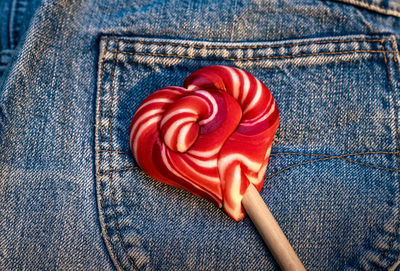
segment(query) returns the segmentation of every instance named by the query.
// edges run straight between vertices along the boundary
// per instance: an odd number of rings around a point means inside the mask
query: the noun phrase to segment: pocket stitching
[[[305,54],[281,56],[260,57],[250,58],[240,58],[236,59],[232,58],[208,58],[192,57],[180,55],[171,55],[147,53],[138,53],[121,51],[118,47],[118,42],[125,42],[140,43],[140,41],[129,41],[118,39],[105,39],[105,46],[104,51],[114,53],[111,80],[111,85],[110,89],[111,93],[111,101],[109,125],[110,146],[111,150],[101,150],[100,147],[95,151],[99,154],[103,152],[109,152],[109,165],[110,171],[101,173],[102,172],[96,171],[98,176],[108,174],[110,183],[113,211],[114,215],[115,227],[117,231],[120,242],[129,260],[136,270],[138,269],[132,258],[130,256],[127,251],[119,229],[116,210],[114,203],[114,192],[112,184],[112,176],[113,172],[135,169],[136,167],[127,168],[116,170],[111,170],[112,165],[111,161],[113,152],[128,154],[127,152],[117,151],[112,150],[112,123],[111,119],[112,114],[113,92],[113,85],[115,64],[118,53],[133,55],[143,55],[186,58],[200,60],[229,60],[233,61],[244,60],[251,60],[288,58],[292,58],[305,56],[326,55],[341,55],[351,53],[382,53],[385,59],[385,63],[387,70],[387,74],[389,71],[386,56],[387,53],[393,53],[395,57],[399,51],[393,50],[385,50],[384,46],[381,50],[356,50],[337,52],[326,52]],[[327,41],[292,44],[273,46],[259,47],[257,48],[280,47],[302,45],[319,43],[321,44],[335,42],[349,42],[353,41],[378,42],[382,43],[390,39],[371,40],[363,39],[354,39],[356,40],[336,41]],[[122,268],[121,264],[115,251],[108,232],[106,222],[104,221],[106,234],[115,258],[118,262],[119,266]],[[394,237],[388,249],[381,256],[381,261],[390,250],[395,240],[400,223],[400,215]],[[103,89],[103,72],[105,59],[103,57],[101,64],[101,87],[100,94],[102,97]],[[112,40],[116,42],[116,50],[108,50],[108,40]],[[105,212],[103,204],[103,191],[100,184],[100,195],[101,207],[104,215]],[[328,158],[321,158],[324,160],[335,158],[347,160],[342,156],[349,156],[347,155],[341,155],[337,156],[331,156]],[[253,48],[246,46],[248,47],[229,47],[232,49],[242,49],[244,48],[251,49]],[[396,127],[396,141],[398,136],[398,124]],[[387,170],[400,172],[399,170],[383,168]],[[101,127],[99,127],[99,138],[101,139]],[[399,148],[397,148],[398,164],[399,162]],[[391,80],[389,80],[393,93],[394,91]],[[102,100],[100,99],[99,106],[101,110]],[[164,43],[166,44],[175,46],[175,44]],[[180,44],[176,44],[176,46],[183,46]],[[351,162],[358,162],[347,159]],[[212,49],[217,47],[208,47]],[[228,47],[220,47],[224,49]],[[399,175],[399,183],[400,181],[400,173]],[[317,159],[318,161],[322,159]]]
[[[118,216],[116,210],[114,196],[114,191],[112,177],[112,173],[108,174],[109,178],[109,183],[111,191],[111,200],[114,218],[115,228],[117,232],[118,237],[122,247],[130,263],[131,263],[135,270],[139,270],[135,262],[131,257],[126,249],[126,245],[124,241],[120,232],[118,220]],[[109,141],[110,149],[112,149],[112,129],[113,131],[112,122],[113,112],[114,94],[114,90],[113,86],[116,66],[118,51],[119,47],[119,43],[120,42],[116,41],[116,52],[114,53],[113,60],[111,75],[110,84],[110,93],[111,97],[109,113]],[[111,173],[112,165],[112,157],[113,157],[111,153],[109,153],[109,168]]]
[[[102,101],[104,82],[103,84],[104,68],[105,58],[104,55],[101,61],[100,77],[99,96],[99,115],[100,121],[99,123],[101,124]],[[108,231],[108,227],[106,222],[104,218],[103,224],[104,222],[104,227],[101,228],[103,228],[105,233],[103,235],[111,246],[107,246],[107,244],[106,243],[106,247],[110,248],[115,260],[121,269],[122,267],[115,250],[114,245],[110,237],[110,235]],[[102,181],[100,181],[98,186],[99,190],[99,199],[100,207],[102,211],[104,217],[105,217],[105,213],[104,202],[103,196]],[[99,134],[98,143],[99,147],[97,148],[100,149],[101,139],[101,134],[102,130],[100,125],[97,129]],[[108,41],[106,41],[103,50],[107,50]],[[96,168],[97,176],[99,173],[99,165],[97,165]],[[102,154],[96,150],[98,157]]]
[[[350,50],[348,51],[334,52],[330,52],[310,53],[294,55],[274,56],[259,57],[241,58],[213,58],[195,57],[183,55],[171,54],[163,54],[149,53],[137,52],[115,51],[108,51],[114,53],[120,53],[130,55],[145,55],[159,57],[165,57],[180,58],[196,60],[217,61],[245,61],[254,60],[277,59],[286,59],[302,57],[315,56],[338,55],[350,54],[355,53],[385,53],[383,54],[390,53],[399,53],[396,51],[374,50]]]
[[[127,256],[129,261],[133,266],[135,270],[139,270],[134,260],[132,259],[127,251],[125,242],[123,241],[122,236],[120,232],[117,214],[116,211],[114,196],[114,192],[112,179],[112,175],[110,172],[109,177],[109,182],[111,190],[111,199],[114,216],[114,221],[116,230],[121,244],[124,251]],[[113,85],[117,59],[117,54],[119,53],[114,53],[112,71],[110,85],[110,91],[111,97],[109,113],[109,141],[110,149],[113,149],[112,144],[112,132],[113,128],[112,124],[113,112],[114,94],[114,90]],[[113,157],[111,153],[109,153],[109,169],[112,170],[112,157]],[[118,52],[119,47],[119,43],[120,42],[116,41],[116,48]]]
[[[399,64],[397,58],[398,57],[396,53],[393,55],[393,59],[396,64],[397,68],[400,74],[400,69]],[[391,262],[389,266],[392,267],[396,262],[397,260],[398,262],[398,257],[394,257],[393,261]],[[395,47],[394,42],[394,38],[390,39],[390,40],[392,48],[393,50]],[[396,233],[397,233],[399,225],[400,225],[400,213],[399,215],[399,222],[396,229]],[[399,176],[399,184],[400,182],[400,174]],[[396,238],[396,237],[397,236],[393,237]]]
[[[120,233],[119,228],[117,216],[114,201],[114,192],[112,184],[112,177],[111,164],[112,156],[110,151],[109,153],[109,165],[110,171],[109,176],[109,180],[111,192],[111,198],[114,217],[114,221],[116,230],[121,244],[126,255],[129,261],[133,266],[135,270],[139,270],[136,264],[127,252],[125,242],[124,242]],[[110,137],[109,144],[112,149],[112,124],[111,120],[112,118],[112,112],[113,90],[114,72],[116,67],[116,63],[117,53],[115,53],[113,57],[113,62],[112,67],[110,87],[111,97],[111,102],[109,124],[109,129]],[[116,252],[108,230],[108,226],[106,221],[104,218],[104,228],[107,241],[111,244],[110,248],[114,256],[116,262],[121,269],[124,270]],[[102,112],[102,102],[103,90],[104,86],[103,84],[104,64],[105,60],[104,56],[101,62],[100,83],[101,83],[100,87],[99,111],[100,115]],[[103,196],[102,181],[100,181],[99,189],[100,191],[100,204],[102,211],[103,215],[105,215],[104,200]],[[99,137],[98,141],[99,145],[96,151],[100,156],[101,133],[102,129],[101,124],[98,128],[99,133]],[[105,45],[103,50],[107,51],[108,42],[106,40]],[[97,174],[99,177],[99,168],[97,168]]]
[[[155,42],[139,40],[129,40],[113,38],[105,38],[104,40],[108,42],[109,41],[128,43],[148,45],[157,45],[164,46],[168,45],[170,46],[190,48],[199,49],[225,49],[229,50],[242,49],[264,49],[271,48],[288,47],[301,46],[315,44],[341,43],[362,42],[372,43],[375,42],[381,42],[382,39],[360,39],[360,38],[340,40],[341,39],[333,40],[320,40],[304,42],[298,42],[278,44],[262,45],[235,46],[226,45],[220,46],[206,45],[183,44],[171,42]],[[113,50],[108,50],[108,47],[106,47],[106,51],[113,52]],[[388,40],[384,37],[383,40]]]
[[[388,64],[388,56],[384,52],[384,60],[386,68],[386,72],[391,90],[392,90],[392,94],[394,106],[396,132],[395,136],[396,140],[397,164],[397,168],[400,167],[399,144],[399,125],[398,114],[397,99],[396,99],[394,87],[392,82],[392,78]],[[396,222],[394,230],[393,237],[390,241],[387,249],[383,251],[378,260],[372,267],[372,271],[376,269],[381,263],[388,253],[391,251],[396,239],[397,239],[398,232],[400,225],[400,214],[399,214]],[[385,46],[382,40],[381,45],[382,49],[385,50]],[[398,182],[400,185],[400,173],[398,170]],[[397,63],[395,56],[396,56],[394,52],[393,57],[394,62]],[[390,41],[392,45],[393,50],[393,37]],[[390,266],[393,264],[389,265]]]

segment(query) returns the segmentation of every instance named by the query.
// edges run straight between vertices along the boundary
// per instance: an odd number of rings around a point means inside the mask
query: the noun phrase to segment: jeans
[[[307,270],[395,270],[400,257],[400,157],[399,142],[400,74],[399,42],[400,32],[400,4],[390,0],[296,1],[114,1],[33,1],[29,4],[37,10],[9,8],[29,2],[12,0],[1,3],[1,30],[23,24],[11,24],[19,10],[24,25],[18,32],[19,43],[9,39],[14,36],[1,32],[1,59],[5,58],[0,89],[0,270],[278,270],[277,265],[249,219],[236,223],[211,203],[182,190],[162,184],[150,178],[139,168],[130,152],[128,130],[131,119],[140,102],[151,93],[165,86],[180,85],[190,73],[206,65],[228,65],[246,70],[264,82],[275,97],[280,113],[280,125],[276,134],[261,195],[271,210]]]

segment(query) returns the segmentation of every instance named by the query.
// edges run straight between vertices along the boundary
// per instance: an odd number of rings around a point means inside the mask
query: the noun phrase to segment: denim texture
[[[213,205],[186,192],[152,180],[138,167],[129,150],[128,130],[130,121],[140,102],[152,92],[164,86],[181,85],[188,74],[205,65],[231,65],[250,72],[266,84],[273,94],[280,110],[281,121],[273,145],[262,196],[308,270],[394,270],[400,254],[400,230],[399,75],[400,5],[394,1],[351,0],[334,1],[44,1],[38,8],[25,35],[19,34],[21,40],[13,63],[4,75],[0,93],[0,270],[279,270],[249,219],[236,223]]]
[[[1,10],[0,19],[0,79],[3,74],[7,70],[14,55],[18,50],[17,48],[18,44],[23,44],[20,41],[23,36],[36,9],[40,4],[41,0],[33,0],[29,1],[25,0],[13,0],[7,1],[0,1],[0,12]]]

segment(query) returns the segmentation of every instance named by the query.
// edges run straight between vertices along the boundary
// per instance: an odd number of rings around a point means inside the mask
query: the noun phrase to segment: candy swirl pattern
[[[252,184],[260,191],[263,185],[265,173],[274,136],[279,124],[279,113],[275,100],[266,86],[259,80],[247,72],[236,68],[225,66],[206,66],[189,75],[184,82],[184,87],[171,86],[163,88],[153,93],[144,100],[138,108],[132,120],[130,128],[130,146],[133,154],[140,167],[153,178],[164,183],[187,190],[197,196],[205,198],[213,202],[219,207],[223,207],[225,212],[236,221],[242,220],[245,216],[241,201],[248,186]]]

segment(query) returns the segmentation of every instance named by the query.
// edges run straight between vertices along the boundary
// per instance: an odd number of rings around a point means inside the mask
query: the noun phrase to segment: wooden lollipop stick
[[[251,183],[242,200],[242,204],[264,241],[280,267],[284,271],[293,271],[306,270],[302,263],[295,252],[281,229],[255,187]]]

